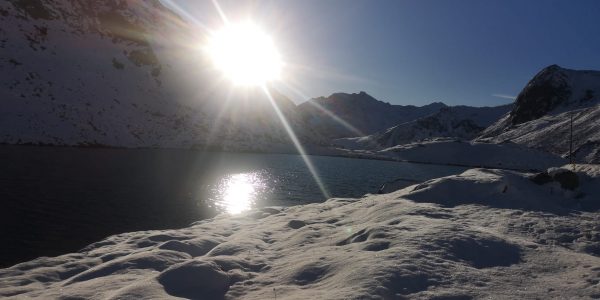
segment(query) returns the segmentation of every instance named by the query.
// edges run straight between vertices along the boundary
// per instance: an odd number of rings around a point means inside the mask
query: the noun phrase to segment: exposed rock
[[[551,168],[546,171],[536,174],[529,179],[537,184],[542,185],[553,181],[558,182],[563,189],[574,190],[579,186],[579,179],[576,173],[567,169],[561,168]]]
[[[511,112],[486,129],[478,138],[479,141],[488,141],[498,143],[510,141],[530,147],[550,152],[568,158],[572,136],[575,162],[600,163],[600,122],[596,121],[600,118],[600,71],[576,70],[565,69],[553,64],[539,72],[522,91],[517,98]]]

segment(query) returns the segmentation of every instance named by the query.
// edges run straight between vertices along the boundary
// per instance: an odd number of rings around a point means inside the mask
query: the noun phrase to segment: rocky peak
[[[515,125],[539,118],[554,109],[562,103],[566,101],[571,95],[571,88],[566,71],[557,65],[551,65],[540,71],[527,85],[521,92],[516,99],[514,108],[510,114],[510,121],[512,125]]]

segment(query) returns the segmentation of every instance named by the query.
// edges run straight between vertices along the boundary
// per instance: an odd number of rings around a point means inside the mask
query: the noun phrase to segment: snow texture
[[[368,195],[359,199],[331,199],[323,203],[289,207],[270,207],[235,216],[221,215],[179,230],[147,231],[119,234],[93,244],[78,252],[51,258],[43,257],[0,270],[0,296],[8,298],[115,299],[166,299],[178,297],[196,299],[413,299],[592,299],[600,297],[600,217],[599,208],[600,166],[576,165],[571,167],[580,179],[581,185],[574,191],[562,189],[557,182],[537,184],[530,179],[534,174],[492,169],[470,169],[461,174],[435,179],[385,195]]]

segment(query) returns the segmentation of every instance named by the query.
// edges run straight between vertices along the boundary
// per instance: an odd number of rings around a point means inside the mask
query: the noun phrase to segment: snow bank
[[[573,171],[578,173],[582,173],[588,176],[593,177],[600,177],[600,164],[568,164],[562,167]]]
[[[499,170],[471,169],[462,174],[432,180],[385,195],[368,195],[360,199],[331,199],[323,203],[283,208],[266,208],[235,216],[221,215],[179,230],[147,231],[119,234],[93,244],[78,252],[52,258],[44,257],[0,270],[0,297],[119,299],[129,298],[262,299],[404,299],[541,298],[584,299],[600,297],[600,212],[576,208],[579,201],[598,201],[598,194],[590,194],[600,179],[580,173],[582,184],[574,191],[563,190],[554,182],[538,185],[530,180],[530,174]]]
[[[409,161],[442,164],[452,164],[478,167],[504,168],[526,170],[532,169],[541,170],[554,166],[561,166],[567,161],[558,156],[512,143],[494,144],[479,142],[470,142],[451,139],[435,139],[433,140],[420,142],[396,146],[383,150],[378,153],[398,159]]]

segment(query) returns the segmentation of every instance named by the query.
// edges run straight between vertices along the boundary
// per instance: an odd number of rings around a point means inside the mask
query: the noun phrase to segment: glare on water
[[[237,214],[250,209],[256,205],[257,198],[262,194],[267,187],[267,183],[260,172],[253,172],[249,173],[241,173],[229,175],[223,178],[217,188],[218,199],[215,202],[217,207],[222,210],[232,214]]]

